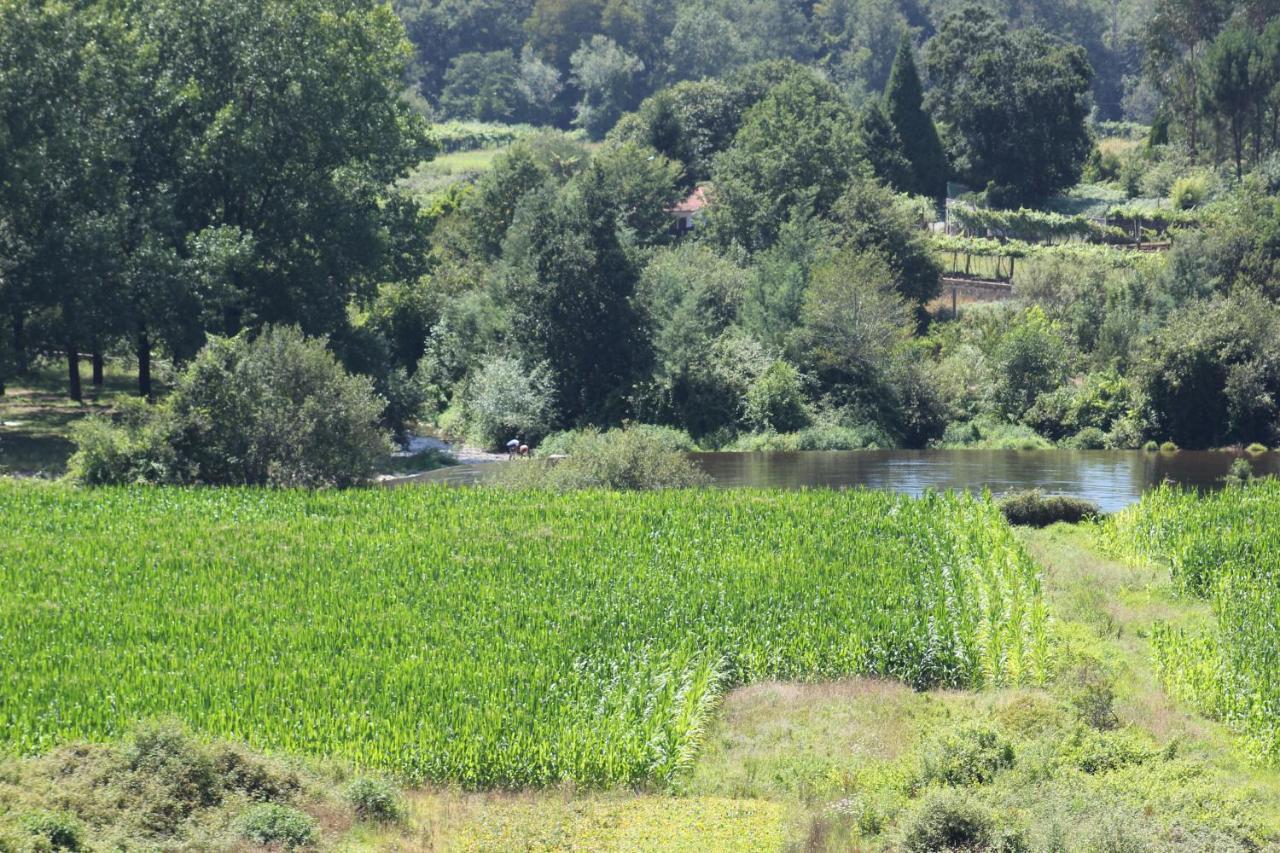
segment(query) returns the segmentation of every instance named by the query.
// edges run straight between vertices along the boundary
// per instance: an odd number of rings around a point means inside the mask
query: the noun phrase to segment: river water
[[[1237,454],[1215,451],[1187,451],[1153,453],[1141,451],[891,450],[875,451],[723,453],[699,453],[691,455],[719,487],[828,488],[860,487],[891,490],[918,496],[927,489],[990,490],[994,495],[1036,487],[1048,493],[1072,495],[1095,501],[1105,512],[1116,511],[1138,500],[1143,492],[1165,481],[1202,489],[1217,488]],[[470,465],[441,470],[413,479],[417,482],[476,483],[496,465]],[[1245,455],[1257,475],[1280,474],[1280,453]]]

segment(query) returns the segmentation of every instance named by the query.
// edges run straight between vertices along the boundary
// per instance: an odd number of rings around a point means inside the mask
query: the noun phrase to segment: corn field
[[[1168,568],[1175,588],[1185,595],[1208,599],[1215,624],[1205,631],[1160,624],[1153,635],[1158,672],[1172,692],[1242,732],[1255,756],[1272,762],[1280,758],[1280,481],[1267,480],[1206,496],[1166,487],[1150,493],[1137,505],[1115,516],[1103,532],[1113,553]]]
[[[483,489],[416,488],[338,492],[137,488],[88,490],[0,482],[0,625],[5,687],[0,697],[0,746],[29,754],[68,739],[116,737],[139,718],[174,715],[202,731],[267,749],[326,756],[396,771],[413,780],[447,781],[470,787],[536,785],[568,780],[589,785],[670,780],[691,762],[720,693],[731,686],[767,678],[818,679],[866,673],[894,677],[919,686],[1038,682],[1045,676],[1046,620],[1037,570],[991,503],[963,495],[930,495],[918,500],[872,492],[683,491],[552,495]]]

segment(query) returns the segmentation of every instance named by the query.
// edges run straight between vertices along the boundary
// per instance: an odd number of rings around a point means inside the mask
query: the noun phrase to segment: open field
[[[383,825],[360,819],[347,795],[353,772],[349,763],[276,751],[266,757],[215,744],[199,748],[219,767],[246,768],[226,777],[218,797],[191,805],[178,781],[190,779],[192,748],[170,744],[150,776],[137,771],[133,737],[107,747],[61,747],[40,757],[0,761],[0,840],[22,833],[29,815],[51,809],[75,815],[90,850],[114,843],[175,849],[245,849],[236,829],[253,802],[245,787],[307,813],[317,827],[316,846],[326,850],[741,850],[898,850],[940,794],[960,798],[1027,850],[1230,851],[1273,849],[1280,839],[1280,774],[1252,762],[1229,731],[1166,694],[1151,667],[1153,625],[1164,621],[1192,627],[1211,617],[1205,605],[1176,595],[1164,570],[1115,562],[1094,551],[1095,529],[1087,525],[1015,533],[1042,570],[1054,669],[1042,686],[914,690],[899,681],[846,677],[820,682],[763,680],[728,692],[706,721],[703,742],[690,767],[664,787],[607,786],[589,791],[569,783],[521,790],[472,791],[433,785],[405,790],[403,819]],[[349,538],[356,520],[295,503],[292,510]],[[544,519],[567,534],[596,518],[585,505],[572,512],[549,510]],[[288,517],[269,522],[239,497],[241,517],[258,533],[287,531]],[[302,571],[297,543],[285,536],[278,550],[279,577]],[[360,568],[387,564],[387,542],[376,535]],[[1010,748],[1007,758],[977,746],[976,736]],[[172,815],[173,833],[152,829],[158,814]],[[297,622],[316,621],[304,594]],[[119,513],[121,493],[102,508]],[[69,503],[64,509],[88,516],[86,506]],[[187,541],[180,546],[196,557],[200,547]]]
[[[891,676],[922,687],[1035,682],[1045,676],[1045,623],[1036,570],[992,505],[962,495],[917,500],[879,493],[683,492],[552,496],[484,490],[424,489],[335,493],[137,489],[83,491],[0,484],[0,525],[12,535],[0,563],[0,630],[10,642],[9,696],[23,696],[1,716],[0,742],[25,753],[71,738],[111,738],[139,718],[173,713],[205,732],[289,752],[328,756],[467,786],[668,781],[691,764],[709,716],[723,688],[770,678],[815,679],[860,674]]]
[[[1141,503],[1118,515],[1108,528],[1110,547],[1119,554],[1167,570],[1174,587],[1187,597],[1207,600],[1213,616],[1197,627],[1163,623],[1156,631],[1157,670],[1173,692],[1242,732],[1256,755],[1272,762],[1280,756],[1280,598],[1280,482],[1270,479],[1243,487],[1230,488],[1210,496],[1167,488],[1148,494]]]

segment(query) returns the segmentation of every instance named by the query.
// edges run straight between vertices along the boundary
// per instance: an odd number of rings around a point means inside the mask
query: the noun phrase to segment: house
[[[699,185],[688,197],[671,208],[667,212],[673,219],[672,230],[678,236],[692,231],[708,204],[708,197],[707,186]]]

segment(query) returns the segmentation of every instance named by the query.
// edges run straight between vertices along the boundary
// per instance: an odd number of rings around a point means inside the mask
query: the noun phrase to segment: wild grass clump
[[[707,475],[682,452],[672,449],[674,437],[653,428],[645,429],[628,428],[577,434],[572,441],[562,442],[568,454],[565,458],[552,461],[522,460],[507,465],[492,482],[512,488],[568,491],[585,489],[644,490],[694,487],[708,483]]]
[[[1013,525],[1044,527],[1060,522],[1073,524],[1101,517],[1102,513],[1098,505],[1085,499],[1058,495],[1047,495],[1037,489],[1012,493],[1000,499],[999,506],[1006,519]]]
[[[1213,627],[1205,632],[1158,624],[1153,636],[1158,671],[1170,691],[1242,731],[1256,755],[1271,762],[1280,758],[1280,626],[1275,619],[1280,610],[1280,580],[1274,568],[1280,561],[1280,482],[1270,478],[1230,487],[1209,496],[1165,486],[1146,495],[1140,503],[1116,515],[1104,529],[1104,542],[1117,555],[1167,568],[1175,588],[1183,594],[1208,599],[1215,617]]]
[[[823,679],[863,674],[898,679],[920,688],[1036,683],[1047,677],[1046,617],[1036,567],[992,504],[964,494],[934,494],[918,499],[878,492],[669,491],[540,493],[494,489],[302,490],[118,488],[92,490],[0,482],[0,526],[7,534],[0,570],[0,635],[6,638],[6,695],[21,696],[0,732],[6,750],[41,753],[70,738],[118,736],[136,718],[172,713],[207,735],[236,737],[275,751],[322,756],[463,787],[664,783],[682,774],[700,750],[710,713],[726,688],[768,679]],[[189,745],[163,731],[133,739],[116,775],[167,767],[158,815],[173,814],[239,784],[236,795],[293,805],[278,771],[267,781],[240,760]]]

